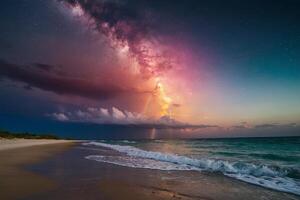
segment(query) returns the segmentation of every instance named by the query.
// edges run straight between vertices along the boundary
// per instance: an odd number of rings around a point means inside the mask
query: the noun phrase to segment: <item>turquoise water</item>
[[[172,153],[194,157],[221,159],[227,160],[240,161],[278,165],[288,167],[294,167],[299,169],[300,165],[300,137],[295,138],[258,138],[230,139],[184,140],[159,140],[143,142],[138,142],[132,145],[147,150],[152,150],[169,153]]]
[[[281,191],[288,192],[300,195],[300,137],[288,137],[284,138],[249,138],[227,139],[169,140],[141,140],[103,141],[98,141],[85,144],[90,145],[105,147],[122,153],[122,156],[112,157],[114,156],[91,155],[86,158],[101,162],[107,162],[128,167],[147,168],[158,170],[195,170],[200,172],[207,171],[221,173],[226,176],[246,182]]]

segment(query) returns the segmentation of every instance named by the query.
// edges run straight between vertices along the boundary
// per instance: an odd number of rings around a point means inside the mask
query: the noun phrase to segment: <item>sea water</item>
[[[268,188],[300,195],[300,137],[282,137],[280,138],[245,138],[223,139],[203,139],[171,140],[132,140],[110,141],[92,141],[84,143],[83,145],[90,145],[96,147],[104,147],[120,153],[120,154],[112,156],[97,154],[87,156],[86,159],[114,164],[127,167],[142,168],[157,170],[192,170],[201,172],[206,171],[220,173],[226,176],[257,185]]]

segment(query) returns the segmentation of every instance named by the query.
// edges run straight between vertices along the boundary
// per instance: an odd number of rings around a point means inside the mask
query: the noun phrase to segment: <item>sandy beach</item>
[[[2,150],[15,149],[24,147],[28,147],[42,145],[57,144],[70,143],[70,140],[66,140],[46,139],[0,139],[0,151]]]
[[[43,176],[36,173],[31,172],[23,168],[25,166],[36,163],[42,160],[49,158],[54,155],[62,152],[72,146],[72,142],[65,140],[58,140],[36,139],[1,139],[0,142],[0,193],[1,199],[9,200],[10,199],[17,199],[24,198],[33,194],[38,194],[38,193],[47,191],[56,187],[57,186],[55,182]]]

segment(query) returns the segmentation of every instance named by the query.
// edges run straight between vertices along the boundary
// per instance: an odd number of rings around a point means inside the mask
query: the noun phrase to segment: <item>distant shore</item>
[[[74,142],[75,141],[70,140],[60,139],[59,137],[52,135],[47,134],[43,134],[39,135],[30,133],[14,133],[7,131],[0,130],[0,151],[3,150],[14,149],[18,148],[35,146],[40,145],[54,144],[58,144]]]

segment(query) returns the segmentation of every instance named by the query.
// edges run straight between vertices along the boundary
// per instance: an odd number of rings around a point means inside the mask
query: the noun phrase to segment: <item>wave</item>
[[[300,159],[300,157],[298,156],[281,155],[268,153],[264,154],[254,153],[250,154],[249,155],[249,156],[261,158],[270,160],[287,161],[299,161]]]
[[[115,145],[97,142],[89,142],[84,145],[90,145],[99,146],[112,149],[119,152],[126,154],[126,156],[106,156],[92,155],[85,157],[88,159],[120,165],[129,167],[142,168],[165,170],[192,170],[203,171],[220,172],[227,176],[241,180],[250,183],[273,189],[300,195],[300,180],[288,177],[289,174],[296,169],[284,168],[276,166],[272,166],[242,162],[232,162],[224,160],[208,159],[205,158],[201,159],[190,158],[190,157],[173,154],[150,151],[146,151],[132,146]]]
[[[134,141],[127,140],[123,140],[119,142],[131,144],[137,143]]]
[[[153,160],[151,159],[137,158],[133,157],[117,156],[110,156],[94,155],[90,155],[85,157],[86,159],[109,163],[127,167],[140,168],[148,169],[163,170],[195,170],[197,169],[192,167],[186,166],[181,166],[171,163]]]

